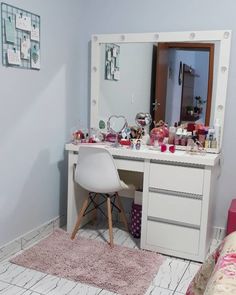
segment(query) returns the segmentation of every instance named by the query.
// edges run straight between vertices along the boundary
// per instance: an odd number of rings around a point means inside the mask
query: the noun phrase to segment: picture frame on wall
[[[40,16],[29,11],[1,2],[1,18],[2,40],[2,64],[7,67],[12,67],[26,69],[36,70],[40,70]]]

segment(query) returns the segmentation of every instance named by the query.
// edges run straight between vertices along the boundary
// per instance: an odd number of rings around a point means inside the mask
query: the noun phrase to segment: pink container
[[[142,206],[138,204],[133,203],[132,205],[131,216],[131,233],[134,238],[140,238],[141,232],[141,224],[142,210]]]
[[[236,231],[236,199],[233,199],[231,202],[230,209],[229,207],[228,213],[227,230],[227,235],[233,232],[234,231]]]

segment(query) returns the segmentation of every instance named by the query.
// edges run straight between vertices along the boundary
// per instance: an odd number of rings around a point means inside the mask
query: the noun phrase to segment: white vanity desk
[[[142,220],[141,248],[179,257],[185,258],[198,261],[203,261],[207,253],[212,238],[213,232],[214,192],[214,188],[219,168],[220,154],[190,155],[183,151],[176,151],[173,155],[169,152],[163,153],[145,148],[138,151],[125,148],[116,148],[104,145],[114,157],[118,169],[139,172],[143,172],[143,197]],[[75,222],[77,213],[86,194],[74,181],[74,170],[79,149],[78,145],[70,144],[66,144],[66,149],[69,155],[68,166],[68,200],[67,223],[67,231],[71,232]]]

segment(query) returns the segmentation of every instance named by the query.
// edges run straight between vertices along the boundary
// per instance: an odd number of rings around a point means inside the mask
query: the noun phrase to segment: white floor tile
[[[171,295],[173,294],[173,290],[170,290],[158,287],[152,286],[150,286],[150,287],[145,294],[146,295]]]
[[[170,258],[168,257],[164,262],[159,269],[158,273],[153,282],[153,285],[166,289],[171,290],[175,290],[179,283],[184,273],[187,268],[189,263],[188,261],[174,258]]]
[[[127,239],[130,239],[130,234],[124,230],[122,229],[116,229],[115,233],[114,234],[114,243],[118,245],[123,245],[126,241],[127,243]],[[108,232],[107,233],[108,235]]]
[[[30,289],[41,294],[54,295],[65,295],[65,294],[69,295],[72,290],[76,287],[77,283],[64,279],[54,276],[48,275],[46,277],[41,280],[35,285]]]
[[[8,262],[5,262],[0,264],[0,281],[1,281],[22,287],[26,289],[30,288],[44,277],[46,276],[46,274],[36,271],[19,266]]]
[[[103,290],[98,294],[101,295],[119,295],[119,294],[111,292],[109,291]]]
[[[178,292],[183,293],[185,294],[190,283],[197,272],[201,266],[201,265],[202,264],[198,263],[191,262],[187,269],[178,286],[176,290]]]
[[[7,283],[3,282],[0,281],[0,294],[3,295],[39,295],[39,293],[36,293],[25,289],[17,286],[11,285]]]
[[[139,245],[139,241],[137,238],[136,240],[131,238],[127,238],[123,244],[123,246],[131,248],[139,249],[140,248]]]
[[[23,293],[21,294],[24,295],[42,295],[42,294],[34,292],[34,291],[27,290]]]
[[[83,284],[77,283],[75,287],[70,291],[67,293],[65,294],[72,295],[100,295],[102,290],[98,288],[91,286]],[[106,294],[105,292],[104,295]],[[108,292],[107,295],[109,294]]]

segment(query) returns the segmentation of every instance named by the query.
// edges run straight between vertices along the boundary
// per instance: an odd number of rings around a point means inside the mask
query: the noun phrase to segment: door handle
[[[156,101],[152,103],[153,107],[153,111],[155,111],[159,108],[157,107],[161,105],[157,100],[157,99],[154,100]]]

